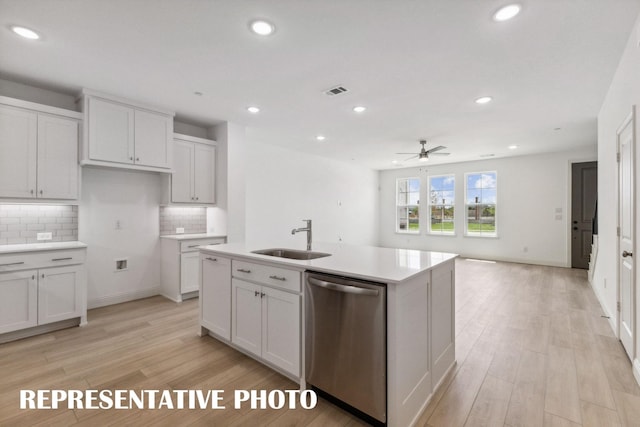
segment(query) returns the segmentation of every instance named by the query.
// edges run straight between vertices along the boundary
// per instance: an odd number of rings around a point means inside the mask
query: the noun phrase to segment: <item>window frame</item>
[[[400,234],[405,234],[418,235],[421,233],[420,226],[421,219],[420,208],[419,202],[422,197],[422,181],[420,177],[413,176],[409,177],[404,177],[396,178],[395,197],[395,233]],[[399,205],[399,185],[401,181],[409,181],[411,180],[415,180],[419,183],[418,194],[418,204],[412,205],[414,204]],[[407,212],[407,229],[401,231],[398,214],[399,208],[404,207],[408,208],[414,206],[418,208],[418,230],[412,231],[409,226],[409,218]]]
[[[498,190],[498,174],[497,170],[487,170],[489,171],[466,172],[464,175],[464,237],[483,238],[499,238],[498,229],[499,231],[498,222],[498,209],[499,205]],[[469,225],[468,218],[468,210],[471,205],[467,203],[468,199],[468,177],[471,175],[481,175],[483,174],[494,174],[496,183],[495,188],[495,203],[478,203],[481,205],[493,205],[495,210],[494,218],[495,226],[493,232],[473,231],[469,231],[468,226]]]
[[[431,175],[427,176],[427,231],[426,233],[430,235],[447,236],[456,236],[456,229],[457,231],[456,222],[456,174],[454,173],[447,174]],[[454,227],[453,231],[433,231],[431,227],[432,209],[433,206],[449,206],[449,205],[437,204],[432,204],[431,199],[431,182],[432,178],[443,178],[445,177],[453,177],[454,181],[453,186],[453,199],[450,206],[453,208],[453,223]]]

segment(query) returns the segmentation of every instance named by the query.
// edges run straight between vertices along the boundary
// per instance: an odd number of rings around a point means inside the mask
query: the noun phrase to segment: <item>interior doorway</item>
[[[590,258],[593,232],[592,231],[593,219],[596,211],[597,193],[597,162],[572,163],[572,188],[571,192],[572,196],[571,213],[572,220],[571,227],[571,264],[572,268],[588,269]]]
[[[634,269],[635,235],[635,197],[634,192],[635,160],[634,156],[635,148],[635,137],[634,133],[635,121],[635,107],[617,130],[618,170],[619,179],[618,208],[618,300],[617,304],[618,322],[618,335],[630,359],[633,360],[635,355],[634,347],[635,325],[635,273]]]

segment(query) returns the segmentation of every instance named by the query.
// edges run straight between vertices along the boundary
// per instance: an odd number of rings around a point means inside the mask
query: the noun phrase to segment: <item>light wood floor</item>
[[[456,355],[458,363],[419,421],[420,426],[619,426],[640,426],[640,389],[631,375],[631,365],[618,341],[614,337],[588,284],[585,271],[504,263],[491,264],[460,260],[457,264],[456,315]],[[22,411],[18,409],[19,389],[266,389],[292,389],[295,384],[258,363],[209,337],[197,338],[197,300],[176,304],[159,297],[89,311],[89,325],[0,345],[0,426],[71,425],[136,425],[171,426],[192,425],[355,426],[363,423],[322,400],[314,410],[187,410],[109,410],[56,410]],[[230,392],[225,394],[227,404],[233,399]]]

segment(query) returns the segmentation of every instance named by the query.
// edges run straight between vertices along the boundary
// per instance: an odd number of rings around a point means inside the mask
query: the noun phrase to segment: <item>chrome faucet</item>
[[[303,228],[292,229],[291,234],[294,235],[298,232],[301,232],[306,231],[307,233],[307,251],[311,251],[312,239],[312,220],[302,220],[307,223],[307,227]]]

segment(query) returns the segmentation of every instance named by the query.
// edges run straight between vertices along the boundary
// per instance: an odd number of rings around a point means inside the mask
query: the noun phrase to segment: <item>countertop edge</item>
[[[208,245],[199,247],[199,251],[209,254],[213,254],[221,256],[274,265],[278,265],[295,269],[301,271],[309,270],[324,273],[347,276],[369,281],[380,282],[393,285],[400,284],[422,274],[424,274],[438,266],[458,258],[459,254],[450,254],[451,256],[431,266],[418,270],[407,275],[400,280],[394,279],[387,277],[380,277],[344,270],[307,264],[312,260],[296,260],[269,256],[259,254],[236,252],[223,249]]]
[[[88,245],[82,242],[77,241],[73,242],[65,242],[43,243],[4,245],[0,246],[0,255],[12,254],[30,252],[38,252],[64,250],[84,249],[88,247]]]

